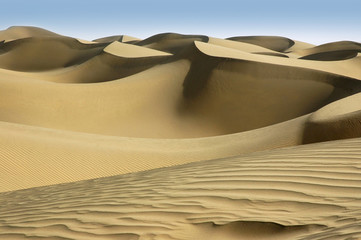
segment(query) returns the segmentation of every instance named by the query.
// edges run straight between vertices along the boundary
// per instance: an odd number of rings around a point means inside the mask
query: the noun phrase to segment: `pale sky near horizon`
[[[339,1],[329,0],[225,0],[218,1],[207,0],[184,0],[180,1],[164,0],[96,0],[0,0],[0,30],[16,25],[41,27],[61,34],[90,40],[106,36],[123,34],[143,38],[162,32],[175,32],[185,34],[201,34],[224,38],[233,36],[266,35],[276,35],[317,44],[334,41],[347,40],[361,42],[361,0],[343,0]]]

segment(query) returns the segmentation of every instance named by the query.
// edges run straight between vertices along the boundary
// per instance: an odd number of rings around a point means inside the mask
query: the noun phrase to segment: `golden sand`
[[[361,44],[349,41],[336,42],[317,46],[282,37],[264,36],[222,39],[199,35],[184,35],[172,33],[159,34],[143,40],[134,37],[119,35],[88,41],[64,36],[36,27],[12,27],[0,32],[0,239],[162,239],[166,240],[185,239],[216,240],[231,239],[361,239]]]

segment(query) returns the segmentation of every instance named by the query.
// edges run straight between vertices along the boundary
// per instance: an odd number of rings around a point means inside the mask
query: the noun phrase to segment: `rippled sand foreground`
[[[337,42],[316,46],[282,37],[255,36],[221,39],[198,35],[183,35],[172,33],[159,34],[143,40],[128,36],[115,36],[89,41],[71,38],[34,27],[13,27],[0,32],[0,239],[211,239],[361,239],[361,43],[347,41]]]

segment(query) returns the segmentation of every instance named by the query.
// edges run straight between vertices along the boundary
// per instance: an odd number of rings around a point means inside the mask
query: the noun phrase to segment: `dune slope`
[[[53,239],[211,239],[357,239],[361,237],[361,208],[361,187],[360,156],[354,153],[360,152],[360,139],[355,139],[316,144],[293,148],[256,153],[239,157],[213,160],[162,169],[66,184],[23,190],[0,194],[0,212],[0,239],[48,238]]]
[[[185,35],[174,33],[161,33],[143,40],[125,35],[115,35],[90,41],[72,38],[34,27],[12,27],[0,32],[0,239],[174,239],[231,239],[361,239],[361,162],[360,158],[361,124],[361,44],[353,41],[342,41],[316,46],[284,37],[270,36],[241,36],[222,39],[201,35]]]

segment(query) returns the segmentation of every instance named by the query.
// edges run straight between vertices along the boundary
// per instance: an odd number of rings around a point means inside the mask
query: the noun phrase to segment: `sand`
[[[361,239],[361,123],[361,44],[350,41],[336,42],[317,46],[283,37],[266,36],[236,37],[222,39],[199,35],[184,35],[173,33],[163,33],[143,40],[125,35],[116,35],[90,41],[72,38],[34,27],[12,27],[0,32],[0,239],[281,239]]]

